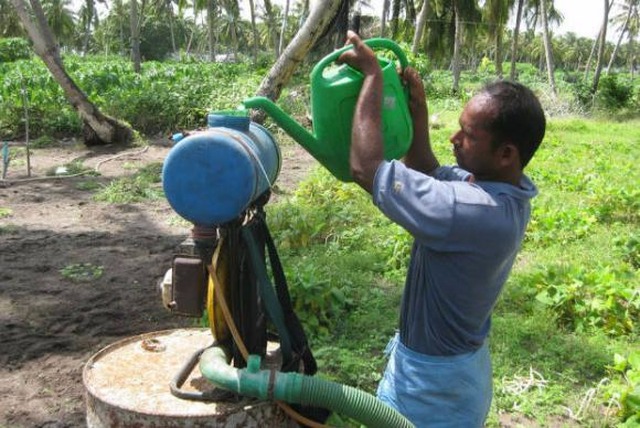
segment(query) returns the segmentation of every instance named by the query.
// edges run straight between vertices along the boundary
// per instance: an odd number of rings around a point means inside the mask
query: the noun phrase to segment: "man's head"
[[[487,129],[495,135],[494,148],[504,143],[511,143],[518,147],[522,168],[527,165],[539,146],[545,134],[546,122],[544,112],[535,94],[528,88],[520,83],[507,81],[497,81],[486,86],[481,93],[485,93],[497,103],[497,111],[492,121],[487,124]]]
[[[544,136],[546,124],[544,113],[538,100],[531,90],[521,84],[507,81],[497,81],[486,86],[467,103],[460,118],[460,130],[451,137],[451,141],[454,145],[454,152],[459,165],[473,173],[479,178],[508,181],[526,166],[539,146]]]

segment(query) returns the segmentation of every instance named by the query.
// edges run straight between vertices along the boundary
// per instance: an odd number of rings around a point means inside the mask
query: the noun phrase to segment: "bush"
[[[628,106],[633,96],[633,86],[631,82],[627,80],[619,79],[618,75],[614,74],[608,74],[610,75],[605,75],[600,79],[596,98],[598,104],[605,108],[614,110],[623,108]]]
[[[553,310],[561,327],[580,332],[601,330],[610,335],[615,336],[630,334],[637,331],[635,322],[640,314],[640,297],[637,293],[634,285],[636,277],[635,271],[623,267],[613,268],[606,266],[585,267],[573,265],[556,265],[547,267],[530,275],[524,281],[537,290],[536,300]]]
[[[594,98],[590,85],[586,83],[581,79],[577,79],[571,86],[573,94],[575,98],[579,105],[589,109],[593,106]]]
[[[5,62],[12,62],[21,59],[27,59],[31,58],[32,51],[27,40],[20,38],[0,38],[0,63]]]
[[[640,422],[640,352],[636,351],[629,352],[628,356],[616,354],[614,357],[614,363],[611,369],[614,379],[608,390],[608,396],[614,400],[620,402],[621,406],[620,416],[624,423],[619,426],[624,427],[637,427]]]

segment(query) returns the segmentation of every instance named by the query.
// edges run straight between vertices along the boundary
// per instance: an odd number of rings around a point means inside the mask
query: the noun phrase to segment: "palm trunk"
[[[84,124],[84,139],[86,145],[93,145],[129,142],[133,136],[132,129],[114,119],[102,114],[89,100],[85,93],[80,89],[68,74],[65,69],[59,53],[59,47],[48,25],[42,8],[38,0],[31,0],[31,9],[37,21],[33,20],[24,0],[12,0],[13,5],[29,36],[33,42],[34,51],[42,60],[63,91],[65,97],[77,112]]]
[[[171,0],[167,0],[166,4],[169,23],[170,34],[172,47],[172,53],[176,54],[176,47],[174,23],[175,18],[174,17],[173,11],[172,4]]]
[[[233,53],[234,61],[237,61],[238,58],[239,48],[238,32],[237,28],[238,16],[232,11],[230,11],[231,19],[232,19],[231,24],[231,32],[233,48],[234,49]]]
[[[86,24],[84,30],[83,41],[83,45],[82,49],[83,55],[87,55],[88,51],[89,40],[91,35],[91,25],[93,21],[93,17],[95,16],[95,5],[93,0],[86,0],[86,6],[88,14],[85,18],[86,18]]]
[[[282,21],[278,51],[282,53],[284,46],[284,40],[289,10],[290,2],[290,0],[286,0],[285,4],[285,8]]]
[[[523,8],[523,4],[524,0],[518,0],[516,22],[514,30],[512,43],[511,50],[511,61],[510,80],[514,81],[516,78],[516,57],[517,53],[518,43],[519,30],[521,22]]]
[[[388,12],[391,0],[383,0],[383,6],[381,18],[381,28],[380,37],[385,37],[386,27]]]
[[[606,69],[606,73],[609,74],[611,68],[616,56],[622,41],[624,35],[628,28],[629,22],[633,11],[633,7],[629,7],[625,22],[621,31],[618,39],[609,61]]]
[[[609,2],[609,0],[604,0],[604,13],[601,36],[600,38],[599,45],[597,61],[596,70],[594,74],[594,78],[592,87],[592,91],[594,95],[598,88],[599,82],[604,60],[604,55],[606,44],[606,38],[608,19],[610,8],[613,1]]]
[[[417,55],[419,46],[423,37],[424,32],[426,25],[427,16],[429,15],[430,11],[430,0],[424,0],[423,4],[418,16],[412,45],[412,53]]]
[[[584,77],[585,83],[588,78],[592,60],[601,35],[603,29],[601,27],[598,34],[597,38],[593,42],[591,50],[585,66],[585,70]]]
[[[461,71],[460,56],[460,52],[462,40],[462,22],[460,13],[459,0],[453,0],[455,20],[454,50],[452,62],[453,76],[453,85],[452,89],[453,93],[458,93],[459,89],[459,83]]]
[[[400,5],[400,0],[392,0],[392,11],[391,26],[391,30],[392,38],[397,38],[398,34],[399,23]]]
[[[209,53],[209,57],[211,62],[215,62],[216,51],[215,50],[215,31],[216,9],[216,5],[215,0],[207,0],[207,29]]]
[[[258,55],[258,47],[259,39],[256,22],[255,15],[255,7],[254,0],[249,0],[250,10],[251,28],[252,26],[253,44],[252,51],[254,63],[257,63]]]
[[[633,80],[635,73],[635,66],[636,62],[635,55],[635,42],[634,38],[631,33],[629,37],[628,47],[629,57],[630,75]]]
[[[502,44],[503,36],[502,38],[503,25],[497,25],[495,31],[496,31],[495,40],[495,58],[496,74],[499,79],[502,79],[503,75],[502,60],[503,62],[502,53]]]
[[[557,94],[557,92],[554,75],[554,68],[553,55],[551,41],[548,26],[548,20],[546,0],[541,0],[540,4],[541,8],[541,13],[543,28],[543,38],[545,51],[545,55],[548,75],[549,83],[552,92],[555,97]]]
[[[138,16],[137,0],[130,0],[131,9],[130,12],[131,40],[131,57],[133,64],[135,73],[139,74],[141,71],[140,41],[139,33]]]
[[[279,46],[279,40],[272,8],[271,0],[264,0],[264,4],[266,16],[266,21],[272,44],[273,45],[275,58],[278,59],[280,55]]]
[[[261,83],[257,91],[257,95],[264,96],[269,98],[274,101],[278,99],[284,86],[289,80],[297,65],[301,63],[306,55],[324,32],[338,11],[341,4],[341,0],[325,0],[321,2],[317,2],[309,16],[301,28],[272,67],[267,75]],[[259,122],[264,121],[264,115],[261,111],[252,115],[253,119]]]

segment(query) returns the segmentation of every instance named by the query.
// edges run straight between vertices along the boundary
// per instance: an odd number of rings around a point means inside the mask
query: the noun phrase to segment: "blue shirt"
[[[524,174],[519,187],[501,182],[469,182],[471,174],[457,167],[439,167],[432,177],[408,168],[399,161],[381,162],[374,180],[373,201],[386,216],[406,229],[415,238],[403,296],[400,317],[400,339],[404,345],[415,351],[430,355],[455,355],[474,351],[482,345],[490,329],[492,310],[507,278],[521,244],[530,215],[530,199],[538,193],[535,186]]]

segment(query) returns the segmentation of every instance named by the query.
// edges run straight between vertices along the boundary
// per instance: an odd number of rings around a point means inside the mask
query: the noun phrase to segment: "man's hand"
[[[421,77],[417,71],[411,67],[406,67],[405,69],[399,71],[402,81],[409,90],[409,106],[414,125],[414,129],[417,127],[428,129],[428,111],[425,92]]]
[[[413,127],[413,139],[410,147],[404,159],[405,165],[413,169],[428,175],[432,174],[439,164],[431,148],[430,143],[428,125],[428,111],[425,92],[421,77],[417,71],[410,67],[406,67],[404,71],[400,71],[400,75],[404,83],[409,89],[409,107],[412,119]]]
[[[336,62],[339,64],[344,63],[360,71],[366,76],[381,73],[380,66],[373,50],[363,42],[361,38],[354,32],[349,30],[347,33],[347,39],[346,44],[352,44],[353,48],[340,55]]]

